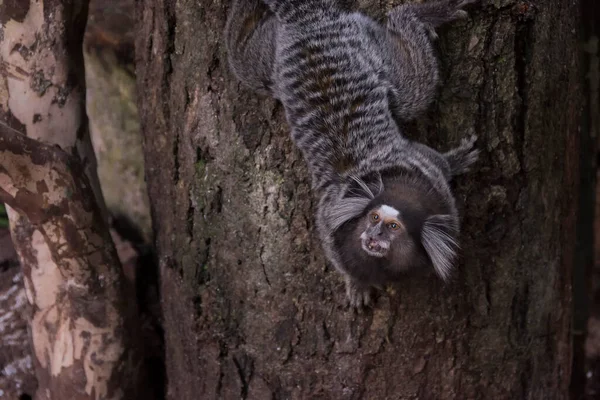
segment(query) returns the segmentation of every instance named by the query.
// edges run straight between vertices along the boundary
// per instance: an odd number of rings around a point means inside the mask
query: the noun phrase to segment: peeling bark
[[[88,131],[88,124],[85,112],[85,81],[83,64],[82,43],[87,15],[87,1],[31,0],[27,1],[5,1],[0,4],[0,120],[4,122],[0,131],[0,199],[8,204],[11,232],[23,271],[27,298],[32,307],[30,327],[36,371],[39,387],[35,399],[130,399],[136,397],[142,370],[134,341],[139,330],[135,320],[135,303],[125,289],[123,275],[106,224],[107,216],[96,172],[96,162]],[[12,131],[8,125],[25,135]]]
[[[474,172],[460,178],[455,185],[463,222],[461,266],[448,286],[430,277],[412,277],[379,296],[375,309],[358,316],[343,308],[343,281],[325,262],[314,232],[312,203],[304,161],[292,144],[280,105],[241,89],[227,67],[222,35],[227,13],[226,1],[153,0],[138,3],[136,56],[140,113],[145,140],[146,172],[160,261],[168,379],[170,399],[567,399],[571,368],[571,275],[574,268],[578,187],[579,124],[582,99],[578,56],[579,2],[575,0],[485,1],[472,12],[471,18],[440,32],[444,84],[438,100],[426,117],[406,128],[410,136],[446,150],[473,131],[478,134],[482,157]],[[361,1],[354,5],[380,18],[392,2]]]
[[[109,232],[79,160],[56,147],[49,147],[0,124],[0,199],[28,220],[29,224],[20,224],[14,232],[19,257],[23,262],[25,288],[28,301],[33,307],[31,331],[39,384],[36,399],[133,399],[137,376],[132,343],[134,328],[130,316],[134,315],[134,305],[127,302],[122,271]],[[31,242],[21,240],[33,238]]]

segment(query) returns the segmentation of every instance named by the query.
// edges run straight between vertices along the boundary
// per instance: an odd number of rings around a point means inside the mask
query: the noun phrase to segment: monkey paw
[[[461,8],[463,8],[471,4],[473,4],[481,0],[463,0],[458,2],[459,3],[454,6],[455,10],[452,16],[451,20],[455,20],[464,19],[468,17],[468,13]]]
[[[481,0],[442,0],[436,2],[436,1],[421,3],[415,3],[411,9],[415,14],[423,23],[429,37],[432,41],[436,40],[438,36],[435,29],[444,24],[467,18],[468,14],[463,8]]]
[[[359,283],[349,277],[346,277],[346,295],[347,305],[354,309],[361,310],[366,307],[369,307],[372,303],[372,290],[370,286]]]
[[[452,175],[455,176],[469,171],[470,166],[478,160],[479,154],[479,150],[474,148],[475,143],[477,139],[477,135],[472,135],[468,138],[463,138],[459,147],[455,148],[444,154],[444,155],[450,166]]]
[[[468,17],[468,13],[464,10],[462,8],[479,1],[481,0],[449,0],[446,4],[447,14],[448,12],[445,22],[451,22],[457,20],[464,19]]]

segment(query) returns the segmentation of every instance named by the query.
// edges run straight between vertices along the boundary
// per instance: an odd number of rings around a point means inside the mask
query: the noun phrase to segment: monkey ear
[[[458,222],[456,217],[451,215],[434,215],[427,218],[422,228],[421,237],[422,244],[426,251],[431,261],[436,272],[443,280],[448,280],[458,248],[458,244],[455,238],[458,233]]]

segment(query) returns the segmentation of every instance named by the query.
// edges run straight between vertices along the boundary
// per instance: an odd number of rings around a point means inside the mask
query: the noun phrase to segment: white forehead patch
[[[380,213],[381,213],[383,218],[398,218],[400,212],[394,208],[390,206],[386,205],[382,205],[379,209]]]

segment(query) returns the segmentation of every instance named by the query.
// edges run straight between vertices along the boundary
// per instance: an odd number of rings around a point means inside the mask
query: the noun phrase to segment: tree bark
[[[341,276],[326,264],[314,231],[313,204],[304,162],[292,143],[280,104],[243,90],[228,70],[222,37],[228,2],[154,0],[137,3],[139,30],[136,43],[139,108],[145,140],[146,171],[161,274],[169,399],[434,399],[566,399],[571,371],[571,276],[574,265],[578,187],[579,130],[581,103],[578,48],[579,2],[571,0],[485,1],[471,13],[471,18],[441,32],[439,45],[444,83],[437,102],[423,119],[410,125],[409,136],[446,150],[472,132],[478,134],[481,159],[472,173],[458,179],[455,189],[463,218],[462,261],[452,283],[445,285],[430,276],[410,278],[380,295],[374,308],[360,316],[342,307],[344,292]],[[361,1],[354,6],[380,18],[393,4]]]
[[[26,0],[0,2],[0,182],[0,199],[9,205],[11,235],[20,260],[28,302],[31,306],[30,331],[34,364],[38,381],[37,400],[52,399],[129,399],[137,397],[141,372],[139,355],[134,346],[138,327],[135,322],[136,304],[126,290],[124,276],[107,227],[107,215],[96,173],[96,165],[85,112],[85,88],[82,43],[87,15],[87,1]]]
[[[3,371],[0,375],[0,389],[2,393],[3,399],[12,400],[32,398],[37,386],[37,382],[32,362],[31,349],[28,331],[28,320],[29,310],[21,271],[8,229],[1,228],[0,233],[0,334],[2,342],[0,349],[0,367]]]
[[[129,399],[136,394],[137,371],[131,337],[135,331],[131,316],[135,315],[135,304],[127,303],[123,273],[106,224],[81,163],[77,157],[70,156],[59,148],[46,145],[0,124],[0,200],[18,212],[27,223],[21,222],[16,232],[21,237],[31,237],[33,242],[26,244],[20,241],[18,251],[24,270],[27,299],[34,309],[31,330],[39,386],[35,399],[67,398],[76,400],[99,399]],[[27,226],[30,232],[22,232]]]

